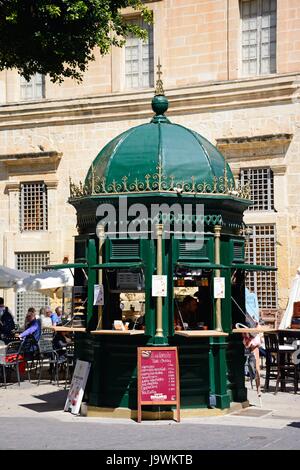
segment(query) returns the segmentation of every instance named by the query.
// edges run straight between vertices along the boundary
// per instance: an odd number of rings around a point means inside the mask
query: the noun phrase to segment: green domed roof
[[[88,173],[85,184],[87,186],[91,184],[92,174],[96,193],[109,192],[119,192],[151,190],[172,190],[176,187],[182,187],[184,191],[209,192],[224,192],[224,172],[227,177],[227,184],[234,189],[234,179],[229,166],[220,152],[207,140],[196,132],[177,124],[173,124],[162,114],[157,113],[167,110],[167,99],[160,96],[153,99],[152,106],[156,114],[150,123],[137,126],[129,129],[112,140],[102,149],[95,159]]]

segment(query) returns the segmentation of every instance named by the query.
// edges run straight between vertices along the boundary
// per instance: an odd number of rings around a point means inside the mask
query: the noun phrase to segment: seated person
[[[145,330],[145,315],[140,315],[136,320],[134,323],[133,328],[133,329],[140,330]]]
[[[60,358],[65,358],[66,356],[66,347],[67,345],[72,343],[72,339],[69,336],[67,332],[61,331],[60,332],[56,332],[53,339],[53,349],[56,350]]]
[[[28,340],[30,336],[34,338],[33,342],[28,341],[28,346],[26,346],[25,351],[33,353],[38,350],[38,342],[41,336],[41,325],[40,321],[36,317],[36,312],[34,308],[30,307],[26,316],[25,322],[26,328],[22,333],[17,336],[21,339],[25,341],[28,337]]]
[[[184,329],[199,329],[199,323],[200,319],[199,310],[199,306],[197,301],[194,297],[187,295],[179,306],[176,301],[174,318],[175,322],[175,330]]]
[[[55,326],[62,325],[62,308],[60,307],[56,307],[55,312],[51,314],[51,318],[52,326]]]
[[[60,331],[58,332],[56,332],[53,339],[53,345],[54,349],[61,349],[65,347],[69,344],[72,343],[72,339],[69,337],[68,332]]]
[[[125,326],[127,322],[127,328],[128,330],[132,330],[134,326],[135,322],[133,321],[131,317],[127,317],[129,318],[125,318],[124,322]]]
[[[52,327],[51,314],[52,316],[51,308],[49,307],[42,307],[40,310],[40,316],[41,324],[42,328],[50,328]]]
[[[10,311],[7,306],[4,305],[4,299],[0,297],[0,338],[6,343],[10,342],[13,335],[15,331],[15,325],[13,317]]]

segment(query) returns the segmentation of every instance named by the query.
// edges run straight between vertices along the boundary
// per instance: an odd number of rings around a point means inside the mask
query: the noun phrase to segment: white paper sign
[[[225,298],[225,278],[223,277],[215,277],[214,280],[214,298]]]
[[[94,301],[93,305],[104,305],[104,291],[103,286],[101,283],[100,285],[96,284],[94,286]]]
[[[79,414],[81,404],[89,372],[91,365],[90,363],[85,361],[77,360],[71,383],[70,388],[65,405],[64,411],[69,411],[73,414]]]
[[[167,295],[167,276],[165,275],[152,275],[152,296],[155,297],[166,297]]]

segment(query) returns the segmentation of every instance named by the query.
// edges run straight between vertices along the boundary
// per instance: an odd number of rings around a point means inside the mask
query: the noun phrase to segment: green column
[[[222,409],[229,408],[230,404],[230,400],[229,396],[227,392],[227,374],[226,351],[227,345],[225,337],[213,337],[211,343],[213,355],[214,379],[216,402],[216,407]]]
[[[165,336],[166,326],[166,311],[168,304],[165,297],[158,296],[156,299],[156,330],[155,335],[153,339],[153,344],[160,345],[167,345],[168,343],[167,337]],[[165,243],[163,243],[163,224],[157,224],[155,228],[156,228],[157,241],[156,250],[156,274],[161,276],[164,272],[165,268],[164,257],[165,247]],[[168,291],[166,295],[171,295]],[[163,314],[165,318],[163,320]]]
[[[96,314],[96,309],[93,305],[94,301],[94,286],[97,282],[97,270],[88,268],[88,294],[87,317],[87,326],[88,330],[95,329],[97,325],[97,315],[95,318],[94,313]],[[97,263],[97,255],[96,244],[95,239],[92,238],[88,240],[87,255],[88,264],[89,266]]]
[[[218,266],[220,263],[220,239],[222,226],[216,225],[214,228],[215,242],[215,262]],[[215,329],[218,331],[222,331],[222,319],[221,304],[221,300],[222,299],[219,298],[215,299],[215,311],[216,325]],[[220,270],[215,270],[215,277],[220,277]]]

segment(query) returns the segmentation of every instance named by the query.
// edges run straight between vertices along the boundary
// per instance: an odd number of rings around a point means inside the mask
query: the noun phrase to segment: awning
[[[281,329],[290,328],[293,315],[294,302],[299,302],[300,300],[300,268],[298,268],[296,275],[292,282],[292,285],[290,290],[288,304],[286,309],[281,319],[280,326],[279,324],[279,329]]]
[[[189,268],[195,268],[202,269],[200,268],[207,269],[211,269],[215,270],[220,269],[218,270],[225,269],[229,269],[229,267],[224,265],[211,263],[209,262],[204,263],[198,262],[200,263],[194,262],[178,262],[177,264],[176,262],[176,267]]]
[[[15,286],[16,282],[30,276],[30,273],[14,269],[4,266],[0,266],[0,288],[3,289],[11,288]]]
[[[112,268],[119,269],[126,269],[135,268],[135,269],[144,267],[144,264],[141,262],[120,262],[122,263],[114,262],[110,262],[106,263],[97,264],[90,266],[90,268],[95,269],[102,269],[109,268],[114,269]]]
[[[241,264],[235,264],[231,265],[231,269],[238,269],[250,271],[276,271],[277,269],[276,267],[261,265],[255,265],[243,263]]]
[[[86,268],[88,267],[87,263],[67,263],[65,264],[50,265],[44,266],[43,265],[43,269],[51,269],[55,270],[59,269],[78,268]]]
[[[69,269],[64,269],[60,270],[44,271],[35,275],[31,275],[21,280],[17,281],[15,287],[15,291],[18,292],[37,291],[43,294],[48,295],[51,290],[53,291],[62,287],[70,287],[74,285],[73,276]]]

